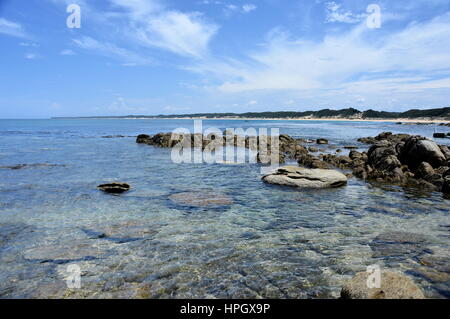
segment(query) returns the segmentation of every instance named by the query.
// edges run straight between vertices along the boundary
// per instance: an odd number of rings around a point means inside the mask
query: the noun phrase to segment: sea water
[[[422,288],[427,297],[450,298],[450,200],[443,197],[442,193],[367,183],[352,177],[344,188],[321,190],[300,190],[263,184],[259,164],[226,165],[222,164],[175,164],[171,159],[170,150],[135,143],[136,135],[171,131],[177,128],[193,129],[193,120],[62,119],[58,120],[0,120],[0,298],[254,298],[337,298],[344,283],[356,273],[372,265],[407,274]],[[204,120],[202,128],[279,128],[280,132],[304,139],[326,138],[337,148],[352,144],[364,150],[368,147],[357,142],[357,138],[377,135],[382,132],[417,134],[431,138],[435,130],[449,132],[450,128],[433,125],[399,125],[383,122],[222,120]],[[216,193],[225,194],[233,202],[223,207],[192,207],[171,202],[170,196],[181,192]],[[119,196],[104,194],[96,188],[100,183],[119,181],[131,184],[133,190]],[[413,242],[376,242],[376,237],[385,233],[421,239]],[[79,268],[80,288],[67,288],[71,264]],[[21,169],[10,169],[18,164],[29,164]],[[442,144],[450,144],[448,140],[436,140]],[[104,138],[118,135],[125,137]]]

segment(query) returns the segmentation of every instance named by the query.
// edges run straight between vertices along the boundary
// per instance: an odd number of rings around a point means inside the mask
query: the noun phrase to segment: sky
[[[276,111],[298,111],[354,107],[363,110],[403,111],[414,108],[450,107],[450,0],[142,0],[0,0],[0,118],[46,118],[56,116],[136,115]],[[79,16],[74,16],[72,10],[67,10],[74,3],[80,10]]]

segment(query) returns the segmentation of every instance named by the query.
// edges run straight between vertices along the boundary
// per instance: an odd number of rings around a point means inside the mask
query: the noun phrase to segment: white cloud
[[[357,14],[353,13],[350,11],[345,11],[341,9],[341,5],[333,1],[328,3],[327,4],[327,13],[326,22],[334,22],[353,23],[357,23],[359,22],[366,17],[367,17],[367,14],[363,13],[364,14]]]
[[[20,42],[19,45],[23,47],[38,47],[39,45],[37,43],[25,42]]]
[[[201,58],[209,54],[208,46],[211,39],[217,32],[218,26],[207,21],[205,17],[199,12],[185,12],[168,9],[162,0],[109,0],[108,10],[100,10],[84,0],[77,1],[82,8],[83,19],[90,19],[89,23],[98,26],[98,33],[94,36],[107,46],[128,47],[128,55],[150,48],[159,48],[181,56],[193,58]],[[73,0],[49,0],[62,6],[67,4]],[[102,51],[118,51],[110,47],[110,50],[99,50]],[[124,63],[130,65],[129,60]],[[121,53],[114,56],[125,55]]]
[[[125,24],[123,28],[126,38],[134,40],[135,44],[144,47],[155,47],[170,51],[178,55],[199,58],[206,56],[208,53],[208,45],[210,40],[215,34],[218,28],[215,24],[207,22],[201,13],[195,12],[184,12],[166,9],[159,1],[151,0],[134,0],[130,1],[120,0],[111,0],[116,7],[125,11]],[[124,16],[120,14],[110,16],[123,20]]]
[[[32,60],[36,59],[38,56],[36,54],[32,53],[28,53],[24,55],[25,59]]]
[[[248,13],[257,9],[257,6],[253,4],[244,4],[242,7],[242,9],[244,13]]]
[[[18,23],[7,20],[3,18],[0,18],[0,33],[15,37],[23,38],[27,37],[24,29],[22,25]]]
[[[255,10],[257,9],[257,6],[253,4],[245,4],[241,6],[239,5],[240,6],[233,4],[225,4],[223,9],[224,13],[227,17],[229,17],[234,13],[241,13],[245,14]]]
[[[60,53],[61,55],[72,56],[70,55],[75,55],[77,54],[73,51],[69,49],[64,49],[66,50],[62,50]]]
[[[81,48],[85,49],[104,56],[125,61],[125,65],[144,65],[152,63],[150,59],[141,56],[133,52],[123,48],[118,47],[112,43],[104,42],[100,42],[90,37],[83,37],[80,39],[73,39],[73,42]]]
[[[138,40],[140,40],[142,45],[159,47],[180,55],[198,58],[206,56],[208,52],[208,44],[212,36],[216,33],[217,29],[215,25],[203,22],[201,14],[195,13],[187,14],[175,11],[169,11],[160,14],[149,20],[141,21],[141,25],[137,27],[133,30]]]
[[[429,22],[412,24],[401,31],[394,32],[381,38],[375,37],[363,22],[347,33],[326,36],[320,41],[309,41],[291,37],[288,33],[277,30],[270,33],[262,50],[249,54],[247,62],[225,61],[208,61],[189,68],[192,71],[214,75],[221,84],[215,87],[221,92],[233,93],[263,90],[267,91],[286,90],[306,90],[355,89],[354,84],[364,80],[362,87],[370,90],[370,83],[377,81],[377,86],[386,82],[385,88],[394,87],[400,89],[421,87],[417,83],[413,85],[409,82],[411,73],[423,75],[422,82],[429,80],[429,76],[439,72],[443,73],[443,77],[450,72],[450,61],[448,53],[450,49],[450,14],[446,14]],[[421,88],[426,88],[445,86],[446,81],[436,82],[432,81]],[[391,81],[393,74],[396,79],[395,84]]]

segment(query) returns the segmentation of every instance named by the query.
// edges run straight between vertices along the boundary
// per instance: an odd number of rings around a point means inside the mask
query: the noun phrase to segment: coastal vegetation
[[[450,107],[428,109],[426,110],[412,109],[405,112],[394,112],[378,111],[370,109],[365,111],[361,111],[354,108],[347,108],[338,110],[326,109],[315,111],[304,111],[300,112],[292,111],[260,112],[232,113],[204,113],[160,115],[138,115],[116,116],[104,116],[82,117],[85,118],[154,118],[159,119],[190,118],[204,118],[208,119],[223,118],[261,119],[268,119],[272,118],[279,119],[323,119],[327,118],[346,119],[350,119],[355,120],[362,119],[366,120],[371,119],[433,119],[450,120]]]

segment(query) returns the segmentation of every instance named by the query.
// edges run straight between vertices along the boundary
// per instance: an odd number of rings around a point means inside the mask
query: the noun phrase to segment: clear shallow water
[[[351,178],[348,186],[340,189],[305,191],[266,185],[261,182],[260,166],[252,164],[235,165],[173,164],[170,158],[170,150],[135,144],[135,135],[169,131],[179,127],[193,128],[193,121],[180,120],[0,120],[0,166],[46,163],[53,165],[28,167],[18,170],[0,169],[0,297],[83,297],[106,298],[116,297],[189,298],[221,297],[230,298],[260,297],[283,298],[338,298],[342,284],[354,274],[373,264],[407,273],[423,288],[428,297],[450,298],[450,233],[449,201],[440,194],[365,183]],[[391,123],[359,122],[285,121],[237,121],[214,120],[202,122],[204,127],[278,127],[280,132],[303,138],[326,138],[338,146],[357,145],[356,138],[376,135],[384,131],[432,136],[435,126],[402,126]],[[215,209],[187,207],[173,204],[169,199],[170,195],[187,191],[213,191],[225,194],[233,200],[232,205]],[[424,235],[424,242],[412,245],[376,246],[372,241],[381,233],[399,231]],[[123,181],[132,184],[133,190],[121,196],[109,196],[98,191],[95,186],[108,181]],[[82,270],[81,289],[71,290],[66,288],[67,265],[78,264]],[[125,138],[101,138],[106,135],[125,135]],[[449,144],[447,140],[438,140],[442,144]],[[446,133],[450,128],[438,128]]]

